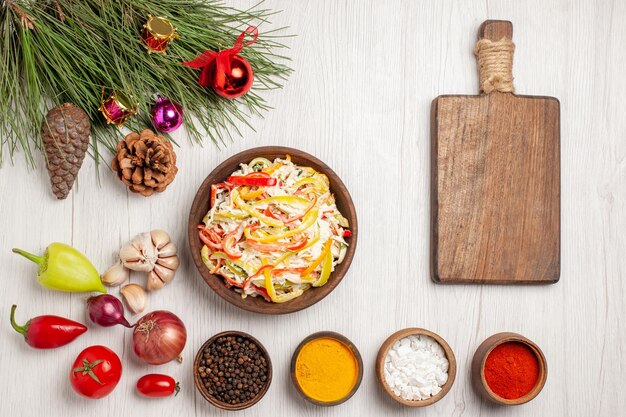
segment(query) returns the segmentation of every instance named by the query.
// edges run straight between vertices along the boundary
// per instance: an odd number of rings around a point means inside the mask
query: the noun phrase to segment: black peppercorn
[[[269,373],[268,362],[261,348],[253,341],[241,336],[221,336],[204,348],[202,355],[203,359],[197,369],[199,376],[206,391],[217,400],[224,403],[234,405],[250,402],[265,388],[269,381],[267,376]]]

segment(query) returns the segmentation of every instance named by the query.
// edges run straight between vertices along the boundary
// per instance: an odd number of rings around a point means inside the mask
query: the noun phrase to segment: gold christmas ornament
[[[101,105],[99,109],[105,118],[108,124],[114,124],[121,127],[128,119],[137,113],[137,105],[131,99],[122,92],[114,91],[104,100],[104,87],[102,90]]]
[[[165,54],[169,43],[173,40],[179,38],[179,36],[171,22],[165,17],[154,17],[150,14],[147,21],[143,26],[144,29],[142,33],[141,40],[149,53],[160,53]]]

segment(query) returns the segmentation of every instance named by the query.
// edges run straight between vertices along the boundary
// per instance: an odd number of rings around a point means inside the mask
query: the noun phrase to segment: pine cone
[[[51,180],[52,190],[58,199],[65,199],[70,192],[82,163],[89,144],[90,128],[90,122],[87,114],[81,109],[70,103],[65,103],[51,109],[47,114],[41,130],[45,153],[48,172]]]
[[[173,180],[178,170],[176,166],[176,156],[171,143],[165,138],[156,134],[147,128],[140,133],[132,132],[116,145],[117,153],[111,164],[112,168],[116,171],[120,180],[126,184],[132,192],[139,193],[145,196],[149,196],[156,192],[163,192]]]

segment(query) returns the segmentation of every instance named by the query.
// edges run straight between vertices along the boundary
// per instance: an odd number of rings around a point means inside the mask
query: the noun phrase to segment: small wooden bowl
[[[196,387],[205,399],[215,407],[226,410],[240,410],[248,408],[252,406],[262,399],[268,390],[272,380],[272,365],[270,357],[265,347],[254,337],[246,333],[238,331],[224,331],[213,336],[204,343],[199,350],[195,358],[193,371],[194,373],[194,380]],[[268,366],[267,380],[265,385],[253,399],[247,402],[233,405],[222,402],[208,393],[200,377],[198,370],[199,363],[203,355],[203,350],[220,337],[225,336],[242,337],[255,343],[259,348],[261,353],[265,356]]]
[[[193,260],[205,282],[221,297],[230,303],[245,310],[265,314],[282,314],[295,312],[306,308],[321,300],[336,288],[343,278],[351,264],[356,249],[358,234],[358,227],[356,211],[350,195],[346,187],[336,173],[320,160],[305,152],[287,147],[270,146],[251,149],[237,154],[226,160],[211,172],[201,185],[194,199],[189,216],[188,229],[188,240]],[[349,244],[346,254],[342,263],[337,266],[326,284],[319,288],[312,288],[306,291],[299,297],[285,303],[277,304],[268,302],[261,297],[249,297],[242,300],[241,295],[226,287],[221,276],[211,274],[202,261],[200,252],[203,245],[199,238],[197,227],[202,221],[209,209],[211,188],[211,184],[222,182],[243,163],[247,163],[256,157],[263,157],[272,161],[276,158],[284,158],[288,153],[291,157],[293,162],[298,165],[311,167],[329,177],[331,191],[335,196],[337,209],[348,219],[352,236],[345,238]]]
[[[448,344],[442,337],[435,333],[425,329],[419,328],[406,328],[396,332],[387,338],[379,350],[376,361],[376,373],[378,381],[388,396],[399,403],[411,407],[423,407],[431,405],[442,399],[450,390],[454,382],[456,374],[456,361],[454,353]],[[396,395],[390,388],[386,381],[384,374],[384,369],[385,359],[389,350],[396,341],[412,335],[422,335],[429,336],[436,340],[441,346],[445,353],[449,363],[448,374],[448,378],[442,389],[438,394],[427,399],[418,401],[406,400]]]
[[[528,402],[537,396],[544,386],[547,378],[547,361],[542,351],[535,343],[521,335],[516,333],[506,332],[501,332],[493,335],[486,339],[477,349],[473,357],[472,364],[472,384],[477,393],[486,399],[494,403],[502,405],[519,405]],[[526,395],[517,399],[507,399],[500,397],[493,392],[488,385],[485,379],[484,368],[486,360],[490,352],[497,346],[506,342],[519,342],[524,344],[530,348],[536,355],[539,365],[539,375],[536,386]]]
[[[301,342],[295,350],[291,360],[290,371],[291,379],[298,393],[305,399],[314,404],[325,407],[338,405],[343,403],[352,397],[356,392],[360,386],[363,376],[363,363],[360,353],[354,344],[346,337],[338,333],[330,331],[321,331],[310,335]],[[301,388],[296,377],[296,364],[297,358],[304,345],[311,341],[320,338],[331,338],[339,341],[349,348],[357,360],[358,370],[357,379],[355,385],[347,395],[339,400],[330,402],[319,401],[308,396]]]

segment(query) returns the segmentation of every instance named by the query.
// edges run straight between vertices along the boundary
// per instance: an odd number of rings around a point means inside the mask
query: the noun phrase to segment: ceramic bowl
[[[238,331],[224,331],[213,336],[204,343],[196,355],[193,368],[195,385],[198,390],[205,399],[215,407],[226,410],[242,410],[252,406],[261,400],[268,390],[272,380],[272,365],[270,357],[264,346],[254,337],[246,333]],[[221,401],[209,393],[202,382],[198,369],[200,362],[202,358],[204,349],[211,345],[214,341],[223,336],[241,337],[249,340],[255,343],[258,347],[260,351],[266,359],[268,365],[267,382],[254,398],[246,402],[238,404],[229,404]]]
[[[407,328],[398,331],[387,338],[379,350],[376,362],[376,373],[378,381],[387,395],[394,400],[403,405],[411,407],[422,407],[431,405],[442,399],[450,390],[455,381],[456,371],[456,361],[454,353],[448,344],[442,337],[431,331],[420,328]],[[448,378],[446,382],[439,393],[425,400],[406,400],[397,395],[392,391],[387,382],[384,375],[384,369],[385,359],[391,347],[399,340],[412,335],[423,335],[432,337],[440,344],[444,351],[449,363],[448,374]]]
[[[194,199],[189,216],[188,229],[188,239],[193,260],[198,270],[205,281],[218,295],[230,303],[245,310],[265,314],[282,314],[295,312],[307,308],[324,298],[338,286],[349,268],[356,250],[358,234],[358,227],[356,211],[350,195],[346,187],[336,173],[320,160],[307,153],[296,149],[285,147],[270,146],[250,149],[235,155],[223,162],[208,175],[201,185]],[[213,275],[202,261],[200,253],[203,245],[199,238],[197,227],[202,221],[209,209],[211,188],[211,184],[222,182],[243,163],[247,163],[257,157],[263,157],[272,161],[276,158],[284,158],[289,153],[293,162],[298,165],[311,167],[327,176],[330,181],[330,190],[335,195],[337,209],[348,219],[352,236],[345,238],[349,245],[342,264],[337,265],[325,286],[308,289],[303,295],[285,303],[278,304],[268,302],[261,297],[248,297],[243,300],[240,294],[225,286],[223,278],[217,275]]]
[[[314,404],[325,407],[338,405],[345,402],[353,396],[359,388],[363,377],[363,363],[360,353],[354,344],[346,337],[338,333],[330,331],[321,331],[310,335],[303,340],[298,346],[294,352],[291,361],[290,371],[291,379],[296,389],[301,396],[308,401]],[[339,341],[349,348],[357,361],[358,371],[356,383],[347,395],[336,401],[326,402],[318,400],[307,395],[300,386],[296,376],[296,362],[302,348],[309,342],[321,338],[331,338]]]
[[[537,396],[544,386],[547,379],[547,361],[541,349],[532,341],[517,333],[504,332],[495,334],[486,339],[478,348],[475,353],[472,362],[472,384],[477,393],[486,399],[494,403],[502,405],[519,405],[528,402]],[[522,397],[515,399],[506,399],[499,396],[490,389],[485,379],[484,368],[486,360],[491,351],[497,346],[506,342],[517,342],[522,343],[529,347],[534,353],[537,358],[539,366],[539,375],[535,387],[527,394]]]

